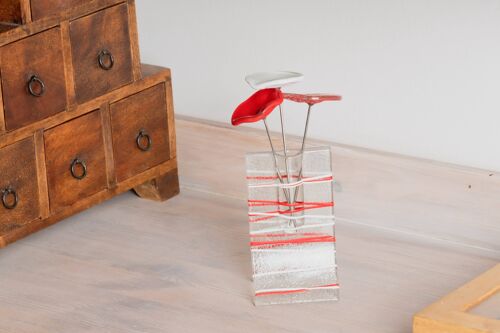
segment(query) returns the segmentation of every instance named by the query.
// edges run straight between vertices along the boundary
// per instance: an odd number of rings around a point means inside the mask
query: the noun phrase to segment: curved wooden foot
[[[139,197],[156,201],[165,201],[175,196],[180,193],[179,180],[178,175],[178,171],[179,170],[175,169],[171,171],[134,188],[134,191]]]

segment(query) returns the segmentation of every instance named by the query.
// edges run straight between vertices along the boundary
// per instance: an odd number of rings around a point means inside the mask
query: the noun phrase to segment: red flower
[[[265,119],[275,108],[283,103],[283,95],[280,89],[272,88],[268,89],[264,89],[257,92],[237,107],[232,116],[232,125],[237,126],[246,123],[253,123]]]

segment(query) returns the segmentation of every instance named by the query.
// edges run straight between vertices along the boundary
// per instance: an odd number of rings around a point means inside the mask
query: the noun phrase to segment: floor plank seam
[[[477,251],[488,252],[485,255],[494,257],[500,260],[500,251],[490,248],[465,243],[444,238],[435,237],[418,233],[407,232],[390,228],[375,225],[342,217],[336,216],[335,220],[349,224],[361,226],[376,230],[389,232],[417,238],[432,242],[436,242],[445,245],[445,244],[449,245]],[[198,188],[197,187],[184,184],[181,184],[181,189],[192,191],[200,193],[218,196],[218,197],[241,201],[245,201],[245,199],[240,197],[216,192]]]

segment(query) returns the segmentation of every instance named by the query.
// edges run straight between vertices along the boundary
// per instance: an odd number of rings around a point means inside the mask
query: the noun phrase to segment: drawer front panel
[[[73,7],[81,5],[89,2],[89,0],[31,0],[31,4],[32,20],[38,20],[45,17],[56,15],[65,10],[67,10]]]
[[[4,234],[11,230],[23,225],[40,217],[40,208],[34,145],[33,139],[30,138],[4,148],[0,149],[0,234]]]
[[[53,29],[34,35],[1,48],[1,67],[2,85],[6,124],[7,130],[13,130],[48,117],[66,109],[66,92],[64,68],[62,49],[61,33],[58,27]]]
[[[128,7],[125,3],[76,20],[70,23],[70,30],[75,78],[75,86],[77,102],[81,103],[102,95],[133,81],[133,74],[131,48],[128,21]]]
[[[45,134],[46,161],[50,206],[51,212],[56,212],[62,208],[70,206],[79,200],[92,195],[105,189],[107,185],[105,157],[100,113],[95,111],[91,113],[49,130]]]
[[[161,84],[112,104],[110,108],[115,165],[117,180],[120,182],[149,169],[169,159],[169,140],[165,85]]]
[[[0,21],[3,22],[13,23],[20,24],[22,23],[21,10],[21,8],[19,0],[2,0],[0,6]]]

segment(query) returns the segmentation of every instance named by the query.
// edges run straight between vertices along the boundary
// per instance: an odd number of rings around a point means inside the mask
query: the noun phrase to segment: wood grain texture
[[[1,71],[3,98],[6,126],[7,130],[12,130],[49,117],[66,109],[66,93],[64,69],[64,64],[61,41],[61,32],[59,28],[55,28],[1,48]],[[39,97],[35,97],[28,92],[28,83],[34,75],[42,80],[45,87],[43,95]],[[43,94],[41,83],[33,83],[33,92]]]
[[[48,217],[50,215],[49,202],[48,189],[47,174],[46,163],[45,165],[46,158],[44,140],[44,135],[43,130],[38,130],[34,136],[35,150],[37,171],[37,175],[39,196],[40,217],[43,219]]]
[[[63,21],[60,26],[62,41],[61,39],[64,64],[66,94],[67,110],[72,111],[77,107],[76,102],[75,82],[73,65],[72,61],[72,57],[71,44],[69,37],[70,33],[69,28],[69,21]]]
[[[49,118],[8,133],[0,133],[0,148],[31,136],[32,133],[40,129],[49,129],[92,111],[100,108],[103,103],[114,103],[130,95],[142,90],[147,89],[160,83],[170,80],[170,70],[158,66],[144,65],[143,79],[92,100],[77,106],[72,112],[63,112]]]
[[[168,160],[170,156],[169,149],[169,133],[166,104],[165,85],[160,84],[110,105],[112,134],[116,175],[119,182]],[[150,149],[146,151],[138,147],[148,148],[148,138],[151,144]],[[138,138],[142,132],[142,139]]]
[[[0,22],[0,35],[5,32],[16,28],[19,26],[12,24],[7,24],[3,22]]]
[[[126,4],[121,4],[70,22],[70,33],[75,81],[76,98],[79,104],[125,85],[133,81],[133,69],[128,20],[128,8]],[[105,56],[105,65],[111,67],[110,71],[99,67],[98,56],[103,50],[110,52],[114,59],[114,64]]]
[[[73,20],[78,18],[120,3],[124,3],[126,0],[93,0],[83,5],[64,11],[58,16],[53,16],[41,19],[21,26],[15,25],[6,31],[0,34],[0,46],[6,45],[40,32],[59,26],[61,22],[68,20]],[[23,1],[30,1],[28,0],[20,0]]]
[[[176,137],[175,115],[174,106],[174,100],[172,84],[172,80],[170,79],[165,83],[166,87],[167,105],[167,109],[169,136],[169,142],[170,158],[174,158],[177,156]]]
[[[35,159],[35,148],[33,139],[26,139],[20,142],[4,148],[0,150],[0,234],[4,234],[14,229],[24,225],[36,219],[40,216],[39,196],[37,177],[37,165]],[[12,189],[17,195],[18,199],[17,206],[12,209],[8,209],[1,203],[1,198],[6,189]],[[5,198],[8,205],[14,205],[15,201],[14,195],[10,195]]]
[[[500,320],[500,285],[498,290],[479,304],[470,309],[469,312],[471,314],[475,314],[479,316],[493,319]]]
[[[465,333],[500,333],[500,319],[483,317],[476,314],[468,313],[472,308],[483,302],[491,296],[500,291],[500,263],[498,265],[452,293],[433,304],[417,314],[414,319],[414,333],[444,333],[448,332]]]
[[[109,103],[104,103],[100,109],[101,118],[103,130],[103,137],[104,149],[106,161],[106,166],[107,182],[108,188],[112,188],[116,187],[117,183],[113,151],[113,140],[111,126],[110,106]]]
[[[20,24],[22,23],[21,6],[19,0],[2,0],[0,4],[0,21]]]
[[[90,2],[90,0],[30,0],[32,15],[32,20],[39,20],[39,19],[54,15],[59,15],[61,12],[77,6],[80,6],[86,3]]]
[[[28,24],[32,22],[31,8],[31,4],[30,0],[18,0],[20,3],[21,15],[23,24]]]
[[[500,211],[496,209],[500,195],[500,173],[440,163],[320,141],[311,140],[309,144],[319,146],[331,146],[333,154],[333,166],[336,182],[336,217],[346,223],[378,227],[419,237],[439,240],[488,251],[500,257]],[[178,142],[189,142],[194,148],[186,151],[184,158],[185,163],[181,169],[181,176],[186,173],[192,174],[192,178],[184,179],[184,186],[202,191],[213,192],[245,199],[247,195],[244,162],[245,152],[267,150],[269,145],[264,131],[245,128],[234,128],[224,125],[177,119],[177,130]],[[196,172],[200,167],[201,155],[211,156],[211,162],[203,173]],[[232,187],[219,180],[220,170],[224,170],[224,176],[231,179]],[[300,145],[300,139],[290,136],[290,145]],[[278,133],[273,134],[278,146],[280,137]],[[230,137],[232,144],[227,144]]]
[[[49,130],[45,134],[46,163],[50,202],[50,209],[53,214],[64,208],[71,206],[80,200],[103,190],[107,187],[106,166],[100,113],[96,111]],[[71,164],[76,158],[86,164],[86,176],[82,179],[75,178],[71,172]],[[85,171],[83,165],[77,165],[76,176],[83,175]]]
[[[138,28],[137,23],[136,6],[134,0],[128,0],[128,12],[130,39],[130,44],[132,52],[132,62],[133,76],[135,81],[140,80],[142,72],[141,69],[140,51],[139,42]]]
[[[2,89],[2,85],[1,80],[0,78],[0,137],[5,134],[6,131],[4,111],[3,96],[2,92],[1,94]],[[0,69],[1,67],[1,58],[0,60]]]
[[[166,174],[151,180],[134,188],[135,193],[142,198],[162,202],[168,200],[172,198],[180,193],[180,187],[179,182],[178,171],[179,170],[175,169]]]
[[[248,233],[244,157],[243,152],[266,149],[264,133],[230,129],[177,118],[178,152],[182,194],[164,203],[140,200],[128,192],[4,249],[0,257],[0,331],[25,333],[54,332],[105,332],[109,333],[166,332],[187,332],[360,333],[392,333],[411,332],[413,315],[500,261],[499,252],[472,246],[476,237],[462,244],[451,240],[465,238],[471,227],[447,230],[449,237],[440,239],[430,236],[443,235],[442,224],[451,223],[454,216],[445,214],[455,203],[453,194],[447,203],[445,192],[456,192],[455,181],[478,185],[483,171],[474,170],[347,147],[333,145],[336,177],[337,211],[340,218],[337,224],[338,252],[342,291],[341,302],[255,308],[252,304],[250,253],[248,247]],[[371,222],[353,221],[350,207],[372,206],[375,199],[383,204],[385,196],[369,197],[392,187],[394,170],[400,168],[416,181],[398,191],[419,191],[444,175],[453,174],[457,179],[439,184],[444,197],[432,207],[434,215],[441,216],[439,223],[423,224],[418,234],[407,231],[411,220],[400,219],[399,228],[387,228],[393,213],[390,209],[373,210]],[[473,204],[465,206],[459,213],[469,216],[488,203],[490,191],[495,192],[498,186],[494,181],[483,182],[480,193],[470,194]],[[427,203],[426,193],[412,197],[413,206],[401,199],[393,201],[392,210],[416,209]],[[128,180],[126,186],[135,186],[169,171],[162,168],[157,175],[151,174]],[[92,198],[93,205],[109,194],[99,193]],[[79,210],[92,206],[87,202],[78,203]],[[490,229],[493,233],[497,221],[492,215]],[[119,185],[113,194],[126,189]],[[41,221],[31,226],[41,229]],[[381,170],[387,170],[387,176],[381,177]],[[224,179],[220,180],[220,170],[224,170]],[[167,164],[173,170],[174,160]]]
[[[108,199],[121,192],[132,189],[153,180],[157,191],[157,198],[165,199],[178,193],[179,187],[177,173],[171,172],[178,169],[176,159],[170,158],[168,122],[165,82],[170,80],[170,71],[159,67],[145,66],[147,76],[142,80],[95,99],[78,107],[74,111],[65,113],[64,117],[56,116],[32,126],[0,136],[0,149],[7,149],[15,142],[26,139],[25,134],[33,142],[33,129],[35,133],[35,151],[36,159],[35,180],[38,173],[38,191],[40,208],[37,216],[42,218],[13,225],[0,234],[0,246],[5,246],[27,235],[57,222],[64,218]],[[117,125],[124,123],[117,135],[119,142],[128,127],[134,140],[123,140],[123,149],[131,151],[132,162],[126,159],[124,164],[131,164],[130,169],[125,167],[126,177],[117,182],[114,159],[112,125],[110,110],[110,104],[115,106]],[[135,139],[141,129],[147,130],[154,145],[151,151],[143,152],[138,149]],[[71,165],[76,159],[81,160],[76,166],[72,175]],[[7,158],[15,160],[15,155],[7,154]],[[81,180],[77,175],[82,175],[86,169],[87,173]],[[8,199],[13,199],[14,195],[9,195]],[[143,137],[141,145],[145,142]]]
[[[0,257],[0,312],[2,316],[0,331],[14,332],[97,332],[126,333],[149,332],[197,332],[350,333],[392,333],[411,332],[413,314],[492,266],[500,257],[492,252],[380,227],[386,222],[374,211],[375,221],[370,225],[356,224],[340,220],[337,225],[338,251],[342,289],[341,302],[255,308],[252,304],[251,273],[244,179],[241,183],[236,174],[244,175],[243,159],[234,159],[228,154],[219,155],[199,154],[215,144],[231,153],[246,149],[257,150],[266,146],[257,139],[249,143],[245,140],[256,135],[178,119],[178,152],[182,183],[182,194],[165,203],[139,200],[129,193],[122,195],[5,249]],[[359,163],[363,163],[372,189],[386,182],[369,174],[378,175],[376,161],[386,160],[387,156],[354,149],[336,156],[335,161],[352,168],[342,168],[341,179],[351,179],[349,170],[356,172]],[[406,168],[418,174],[424,165],[432,169],[433,163],[415,160],[413,170],[409,159],[392,157],[396,161],[406,161]],[[211,173],[223,164],[225,178]],[[211,177],[196,187],[200,174]],[[361,192],[357,204],[362,206],[366,200]],[[462,172],[462,168],[448,167],[449,172]],[[341,200],[338,205],[349,205],[349,201]],[[445,205],[437,205],[435,209],[446,209]],[[364,158],[373,164],[365,164]]]
[[[177,160],[169,160],[169,161],[135,176],[119,184],[113,188],[101,191],[95,194],[77,201],[73,205],[61,208],[60,210],[46,219],[39,219],[17,228],[13,228],[6,233],[0,236],[0,246],[2,248],[38,231],[48,227],[69,217],[112,198],[135,187],[145,183],[147,180],[157,178],[177,168]]]

